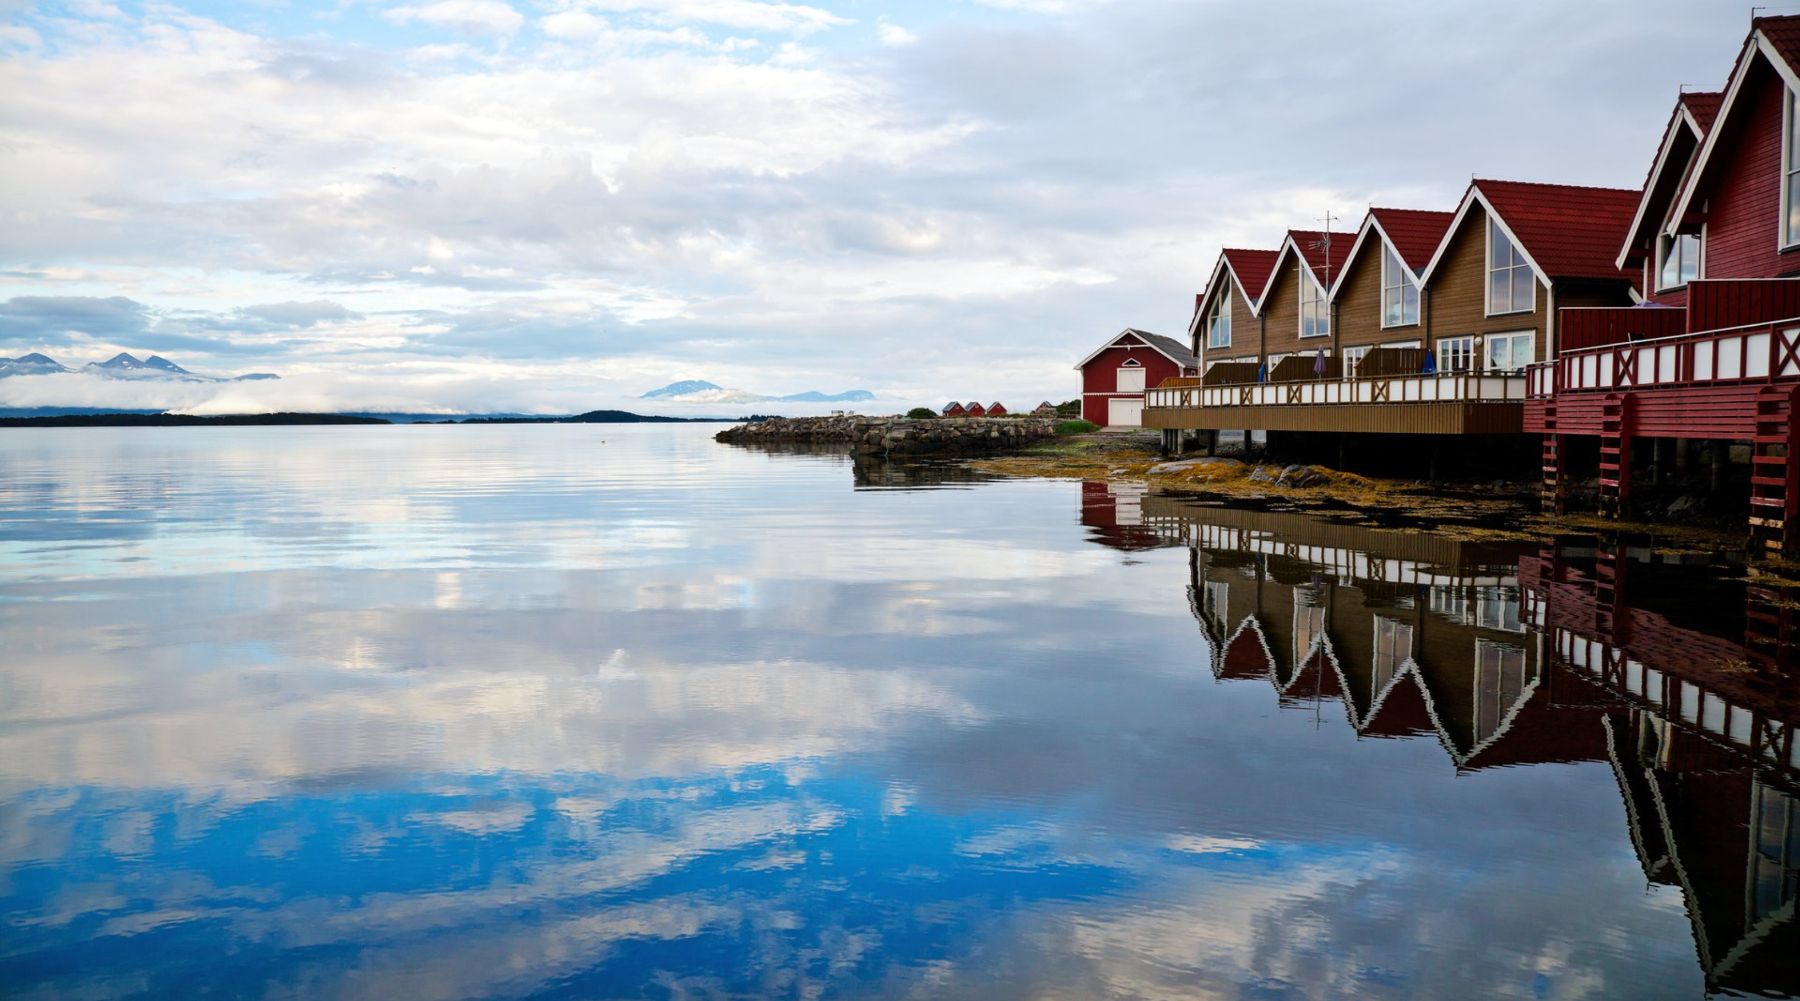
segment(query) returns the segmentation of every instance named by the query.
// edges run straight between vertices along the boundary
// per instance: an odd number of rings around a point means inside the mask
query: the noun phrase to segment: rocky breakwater
[[[843,416],[810,418],[773,418],[727,429],[715,435],[716,440],[738,444],[844,442],[848,450],[863,454],[918,455],[931,454],[958,455],[985,454],[1017,448],[1055,435],[1054,419],[1021,417],[918,419]]]

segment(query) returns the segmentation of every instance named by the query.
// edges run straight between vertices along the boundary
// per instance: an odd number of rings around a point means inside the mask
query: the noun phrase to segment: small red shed
[[[1199,363],[1187,346],[1169,337],[1126,327],[1075,366],[1083,374],[1082,418],[1102,426],[1117,427],[1141,427],[1145,391],[1172,377],[1198,375]]]
[[[947,418],[952,417],[960,417],[966,415],[966,410],[960,402],[952,402],[943,408],[942,415]]]
[[[986,416],[986,409],[980,402],[976,401],[971,403],[966,409],[967,416],[976,417],[981,417]]]
[[[986,414],[989,416],[1006,416],[1008,412],[1000,402],[997,401],[986,408]]]

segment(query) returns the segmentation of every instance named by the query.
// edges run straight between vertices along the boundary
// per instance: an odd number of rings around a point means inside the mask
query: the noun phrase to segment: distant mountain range
[[[0,358],[0,377],[82,373],[114,379],[145,381],[196,382],[202,383],[271,380],[280,378],[273,373],[251,373],[235,376],[211,376],[194,373],[159,355],[151,355],[145,360],[123,352],[103,362],[90,363],[78,368],[68,367],[41,353],[32,353],[14,358]]]
[[[682,380],[642,394],[641,399],[675,402],[715,403],[796,402],[860,402],[876,399],[874,392],[859,389],[832,394],[812,391],[780,396],[760,394],[742,390],[728,389],[704,380]]]

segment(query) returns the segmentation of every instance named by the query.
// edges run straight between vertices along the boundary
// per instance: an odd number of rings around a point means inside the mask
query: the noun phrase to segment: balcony
[[[1291,431],[1446,434],[1513,433],[1520,431],[1528,381],[1524,374],[1492,372],[1414,373],[1359,376],[1355,378],[1211,385],[1189,378],[1168,380],[1146,393],[1145,426],[1192,429],[1243,429]]]
[[[1528,373],[1528,397],[1546,399],[1572,393],[1614,393],[1632,390],[1689,387],[1725,387],[1766,384],[1782,379],[1800,377],[1800,321],[1792,319],[1727,329],[1623,342],[1563,351],[1556,360],[1533,366]]]

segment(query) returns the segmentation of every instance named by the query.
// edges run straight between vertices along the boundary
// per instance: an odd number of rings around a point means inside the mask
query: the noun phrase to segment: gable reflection
[[[1716,571],[1603,540],[1554,540],[1538,546],[1470,541],[1331,522],[1304,514],[1243,511],[1147,495],[1138,525],[1119,526],[1110,537],[1139,542],[1127,529],[1188,547],[1188,602],[1216,679],[1269,683],[1282,706],[1337,712],[1361,738],[1436,737],[1459,772],[1557,762],[1608,762],[1616,776],[1633,847],[1648,881],[1679,890],[1709,990],[1800,992],[1800,800],[1800,750],[1793,733],[1800,713],[1792,680],[1796,589],[1717,581]]]

